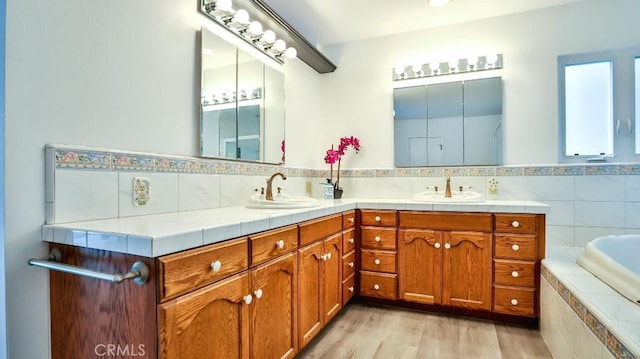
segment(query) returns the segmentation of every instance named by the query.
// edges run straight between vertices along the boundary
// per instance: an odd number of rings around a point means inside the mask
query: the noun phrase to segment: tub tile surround
[[[583,249],[578,247],[548,247],[541,271],[542,276],[541,287],[541,322],[540,327],[542,336],[554,357],[597,358],[640,358],[640,306],[627,299],[576,263],[577,258]]]

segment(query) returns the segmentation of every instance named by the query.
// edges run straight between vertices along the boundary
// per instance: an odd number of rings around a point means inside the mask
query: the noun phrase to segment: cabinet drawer
[[[355,264],[356,258],[355,251],[353,251],[348,254],[344,255],[342,259],[342,277],[343,279],[348,277],[355,273],[356,262]]]
[[[504,214],[495,214],[495,231],[502,233],[518,233],[537,234],[537,216],[532,214]]]
[[[531,317],[535,317],[535,289],[531,288],[519,288],[499,286],[494,286],[494,312],[498,313]]]
[[[369,249],[373,249],[396,250],[396,229],[394,228],[361,227],[361,248]]]
[[[350,229],[352,230],[345,231],[342,236],[343,244],[343,254],[345,254],[355,249],[356,234],[355,229]]]
[[[492,214],[488,213],[471,213],[449,212],[430,212],[408,211],[401,211],[399,215],[399,228],[420,229],[445,230],[465,231],[492,232],[493,224]]]
[[[160,278],[161,299],[167,299],[200,287],[239,272],[248,268],[248,246],[246,238],[241,238],[169,255],[158,258]]]
[[[361,261],[360,263],[362,270],[380,272],[392,273],[396,273],[396,253],[394,252],[377,250],[370,250],[362,249],[361,252]]]
[[[368,210],[361,210],[361,225],[366,226],[373,226],[396,227],[396,211],[390,211]]]
[[[525,261],[514,261],[500,260],[496,259],[494,262],[494,284],[513,286],[530,287],[535,287],[535,262]]]
[[[300,228],[299,237],[299,245],[302,247],[340,232],[342,229],[342,214],[338,214],[302,223],[299,227]]]
[[[505,259],[536,260],[537,258],[537,250],[536,235],[499,234],[495,233],[495,257]]]
[[[362,296],[373,297],[396,300],[396,291],[397,275],[393,274],[379,273],[361,271],[360,282],[360,293]]]
[[[343,295],[342,296],[342,304],[343,306],[352,299],[355,295],[355,275],[351,275],[351,276],[344,280],[342,286]]]
[[[355,228],[356,222],[356,215],[355,211],[347,211],[349,212],[345,212],[342,214],[343,222],[343,229]]]
[[[298,230],[297,226],[290,226],[280,229],[269,231],[256,235],[249,236],[249,239],[251,247],[251,265],[256,265],[277,257],[298,247]]]

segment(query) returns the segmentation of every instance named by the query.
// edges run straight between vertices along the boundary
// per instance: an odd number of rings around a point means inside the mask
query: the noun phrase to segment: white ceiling
[[[588,0],[452,0],[447,6],[435,8],[428,5],[428,0],[264,0],[271,7],[314,45],[322,46],[424,29],[522,12]]]

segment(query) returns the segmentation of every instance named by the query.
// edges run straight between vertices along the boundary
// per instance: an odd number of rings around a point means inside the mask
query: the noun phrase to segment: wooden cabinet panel
[[[361,257],[360,264],[362,270],[371,271],[391,273],[396,273],[396,252],[388,251],[377,250],[373,250],[361,249]]]
[[[381,298],[385,299],[396,300],[396,283],[397,275],[391,274],[373,272],[361,271],[360,286],[360,293],[364,296]]]
[[[495,293],[494,300],[494,312],[505,314],[533,317],[537,315],[535,308],[536,294],[536,290],[532,288],[509,287],[496,285],[494,288]]]
[[[320,218],[300,224],[299,240],[299,244],[301,247],[325,238],[341,231],[342,229],[342,215],[340,214]]]
[[[342,278],[344,279],[351,276],[351,275],[355,273],[356,265],[355,260],[356,262],[356,255],[355,250],[343,256],[342,261]]]
[[[407,301],[430,304],[440,304],[442,296],[442,233],[430,230],[411,230],[407,229],[398,231],[398,274],[399,298]]]
[[[496,284],[512,286],[535,287],[535,262],[529,261],[524,261],[504,260],[494,259],[494,283]]]
[[[324,320],[323,325],[329,322],[339,311],[342,307],[342,255],[342,235],[338,234],[324,240],[324,244],[325,260],[323,264],[323,283],[324,289],[323,293],[324,303],[323,309],[324,315]]]
[[[302,348],[311,341],[323,326],[323,316],[321,291],[323,275],[323,270],[322,265],[324,253],[324,247],[323,242],[318,242],[302,248],[298,250],[299,270],[299,294],[298,305],[299,318],[298,322],[299,330],[300,347]]]
[[[356,245],[356,233],[355,229],[350,229],[352,230],[344,231],[342,236],[343,240],[343,254],[345,254],[355,249]]]
[[[499,214],[495,214],[495,231],[499,233],[521,233],[534,234],[538,231],[537,224],[537,216],[534,214],[511,214],[501,213]]]
[[[342,302],[343,308],[355,295],[355,274],[354,274],[344,280],[342,284]]]
[[[228,241],[199,248],[169,255],[158,258],[159,271],[161,283],[160,292],[162,300],[174,297],[239,272],[248,268],[248,247],[246,238]]]
[[[538,258],[536,236],[532,235],[506,234],[501,234],[495,233],[495,258],[508,259],[533,260],[539,259]]]
[[[294,225],[280,229],[269,231],[256,235],[249,236],[249,239],[251,247],[252,265],[260,264],[277,257],[298,247],[298,227]]]
[[[353,211],[343,212],[342,216],[343,220],[343,229],[355,228],[356,224],[356,213],[354,209]]]
[[[465,308],[491,310],[492,280],[492,233],[451,231],[444,233],[443,270],[443,304],[453,306]]]
[[[397,211],[367,210],[361,210],[361,226],[372,226],[395,227],[396,225]]]
[[[297,351],[298,346],[297,337],[297,314],[296,310],[298,281],[297,274],[297,252],[294,252],[250,270],[251,281],[255,298],[250,307],[251,333],[250,357],[254,359],[293,358]],[[261,289],[261,295],[256,294]]]
[[[449,212],[430,212],[408,211],[401,211],[399,214],[399,228],[418,229],[443,230],[469,231],[486,232],[493,232],[493,223],[492,214],[488,213],[471,213]]]
[[[158,310],[159,318],[158,326],[159,344],[159,358],[164,359],[186,359],[211,357],[249,359],[249,305],[243,301],[243,297],[249,293],[249,275],[245,272],[200,289],[160,305]]]
[[[361,227],[361,248],[368,249],[396,250],[396,228]]]

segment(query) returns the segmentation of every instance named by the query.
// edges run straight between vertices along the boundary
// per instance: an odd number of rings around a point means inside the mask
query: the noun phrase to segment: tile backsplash
[[[61,145],[50,145],[45,148],[46,170],[46,202],[47,224],[133,216],[244,205],[253,191],[266,186],[266,179],[273,173],[279,171],[287,175],[287,181],[277,183],[291,194],[304,194],[318,198],[322,197],[322,184],[328,175],[328,170],[304,169],[273,165],[200,158]],[[640,164],[618,165],[599,164],[591,165],[526,166],[374,169],[342,170],[340,184],[345,190],[344,197],[357,198],[410,198],[414,194],[425,190],[427,186],[444,186],[446,176],[451,176],[452,187],[469,186],[490,200],[534,200],[551,205],[551,210],[547,217],[547,245],[580,246],[600,235],[640,232]],[[146,205],[134,206],[132,181],[136,177],[149,178],[150,198]],[[491,178],[497,181],[498,193],[488,193],[488,183]],[[306,193],[309,181],[312,192]]]

